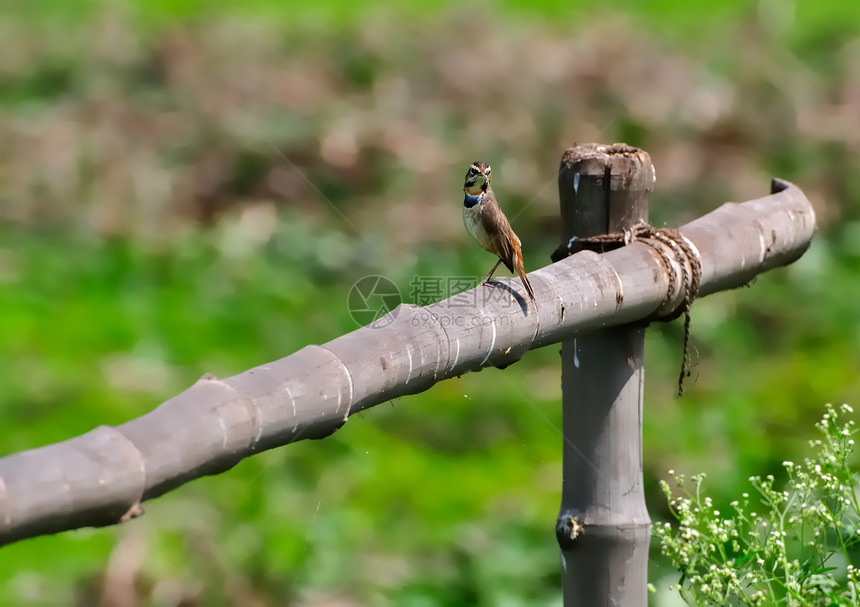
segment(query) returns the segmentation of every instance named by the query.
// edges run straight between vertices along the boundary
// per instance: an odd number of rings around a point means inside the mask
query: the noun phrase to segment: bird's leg
[[[490,286],[494,288],[494,285],[490,284],[489,281],[494,273],[498,267],[502,262],[501,258],[500,258],[489,273],[486,278],[482,281],[482,285]]]

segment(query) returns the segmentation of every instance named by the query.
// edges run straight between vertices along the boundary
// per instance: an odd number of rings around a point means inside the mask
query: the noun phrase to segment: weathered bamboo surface
[[[641,322],[602,329],[561,342],[562,425],[563,431],[561,502],[555,529],[561,552],[564,606],[597,607],[620,605],[627,607],[646,607],[650,521],[645,502],[642,455],[645,326]],[[561,237],[564,245],[575,234],[579,239],[628,231],[648,218],[649,196],[654,184],[654,168],[648,152],[622,144],[580,144],[563,152],[559,174],[560,211],[563,222]]]
[[[0,458],[0,545],[29,537],[88,526],[105,526],[131,518],[140,512],[140,502],[162,494],[199,476],[222,472],[249,455],[298,440],[325,437],[341,426],[351,414],[400,396],[422,392],[439,381],[487,366],[506,366],[520,359],[528,350],[549,345],[598,328],[613,326],[649,318],[664,305],[670,276],[657,249],[639,241],[602,255],[584,251],[528,275],[537,295],[534,303],[521,297],[519,280],[499,279],[497,288],[482,287],[425,307],[401,305],[377,328],[364,327],[322,345],[310,345],[287,357],[225,379],[206,377],[145,415],[115,427],[102,426],[76,438]],[[748,283],[755,275],[798,259],[808,247],[815,228],[814,211],[799,188],[775,179],[772,195],[740,204],[728,203],[679,229],[701,255],[702,277],[699,296]],[[681,290],[677,288],[669,308],[680,302]]]

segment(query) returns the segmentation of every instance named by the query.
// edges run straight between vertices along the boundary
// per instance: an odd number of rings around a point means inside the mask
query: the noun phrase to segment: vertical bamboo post
[[[562,499],[556,530],[562,553],[564,606],[647,606],[647,565],[650,534],[650,521],[644,501],[641,446],[642,416],[644,326],[629,325],[595,332],[562,343],[563,447],[563,478]],[[583,144],[564,151],[558,179],[564,243],[574,236],[584,237],[620,231],[648,218],[648,196],[654,184],[654,171],[648,153],[623,144],[605,145]]]

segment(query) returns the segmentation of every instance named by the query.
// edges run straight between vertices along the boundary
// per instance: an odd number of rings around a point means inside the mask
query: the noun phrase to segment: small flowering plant
[[[682,574],[676,588],[687,603],[697,605],[721,605],[860,606],[860,572],[854,567],[859,555],[851,550],[860,540],[860,509],[856,492],[857,476],[847,464],[854,447],[854,421],[841,421],[839,415],[854,412],[845,404],[838,411],[828,404],[826,412],[816,426],[823,438],[809,442],[818,454],[800,464],[783,462],[789,480],[784,490],[775,489],[773,476],[750,478],[752,490],[730,504],[732,512],[724,513],[714,508],[711,499],[702,494],[704,474],[691,477],[690,482],[670,471],[682,493],[674,497],[668,483],[661,481],[661,487],[678,522],[677,528],[668,523],[654,525],[655,536],[660,539],[662,551]]]

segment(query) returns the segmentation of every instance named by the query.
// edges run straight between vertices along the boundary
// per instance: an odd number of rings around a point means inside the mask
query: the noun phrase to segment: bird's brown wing
[[[528,293],[531,300],[535,300],[535,294],[526,275],[523,265],[520,240],[513,231],[506,217],[493,198],[493,204],[487,204],[480,216],[483,227],[487,234],[491,236],[495,252],[511,273],[515,273],[519,275]]]
[[[519,248],[520,244],[519,240],[512,230],[506,217],[497,204],[487,204],[480,216],[483,227],[492,240],[494,251],[511,273],[515,272],[515,247]]]

